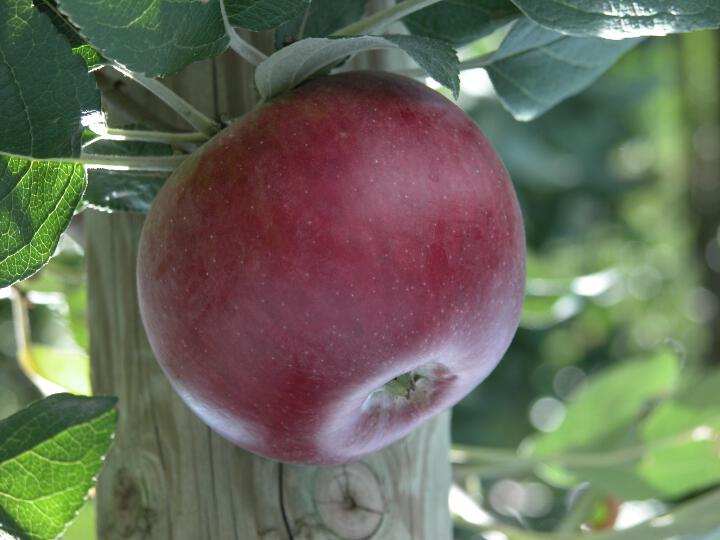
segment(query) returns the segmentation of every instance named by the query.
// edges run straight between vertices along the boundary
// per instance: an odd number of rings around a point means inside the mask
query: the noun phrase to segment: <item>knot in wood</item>
[[[366,464],[358,462],[346,465],[318,469],[315,482],[314,497],[318,513],[325,526],[338,536],[344,540],[367,540],[373,537],[380,527],[384,511],[384,503],[380,485],[376,475]]]
[[[148,508],[143,500],[143,492],[138,482],[128,470],[123,467],[116,471],[114,476],[113,495],[113,502],[114,518],[110,526],[116,535],[121,538],[130,538],[139,533],[145,534],[149,533],[155,520],[155,512]]]

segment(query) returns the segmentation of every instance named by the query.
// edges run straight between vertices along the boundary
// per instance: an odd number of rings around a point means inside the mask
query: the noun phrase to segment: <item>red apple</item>
[[[255,453],[286,462],[322,464],[352,461],[398,440],[428,418],[456,403],[489,374],[505,353],[517,327],[524,289],[524,233],[516,197],[503,165],[479,129],[466,114],[440,94],[413,80],[387,73],[355,72],[317,78],[266,104],[227,128],[182,164],[162,188],[148,216],[142,236],[138,264],[140,308],[152,347],[175,389],[204,422],[228,440]]]

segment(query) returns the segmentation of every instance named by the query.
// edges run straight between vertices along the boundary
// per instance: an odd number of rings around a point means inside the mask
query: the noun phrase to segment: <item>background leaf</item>
[[[152,202],[167,176],[162,173],[147,173],[97,169],[89,169],[88,174],[88,185],[83,198],[83,202],[96,209],[107,211],[125,211],[143,213],[147,213]],[[123,155],[170,155],[174,152],[169,145],[143,142],[98,140],[87,146],[94,154]]]
[[[561,0],[512,0],[516,5],[532,19],[545,26],[563,33],[584,36],[594,35],[610,39],[621,39],[630,37],[660,35],[720,27],[720,5],[714,0],[684,0],[680,2],[672,2],[668,0],[636,0],[632,2],[613,0],[574,0],[570,2]]]
[[[24,352],[27,356],[27,362],[32,369],[34,373],[67,391],[82,395],[91,395],[90,374],[90,364],[88,355],[82,348],[56,347],[40,344],[33,344]]]
[[[413,34],[444,40],[457,47],[467,44],[488,34],[500,27],[511,22],[520,14],[517,8],[508,0],[445,0],[406,16],[403,20],[409,31]]]
[[[58,394],[36,403],[0,422],[0,517],[4,530],[23,539],[36,540],[49,540],[60,535],[82,504],[93,484],[112,439],[116,421],[115,398],[105,397],[89,398]]]
[[[459,90],[459,71],[456,53],[448,44],[434,39],[414,36],[383,35],[385,36],[362,36],[346,38],[307,38],[292,44],[276,52],[257,67],[255,75],[256,85],[263,99],[268,99],[278,95],[294,87],[304,80],[344,58],[366,50],[400,48],[408,54],[437,81],[451,89],[456,96]]]
[[[310,4],[310,0],[224,0],[227,13],[230,23],[235,26],[254,31],[261,31],[270,30],[275,28],[299,15],[304,14]]]
[[[527,121],[535,118],[569,96],[579,93],[599,77],[627,51],[638,44],[640,40],[611,41],[593,37],[578,37],[568,36],[546,29],[527,19],[517,21],[486,68],[497,93],[505,107],[519,120]]]
[[[549,456],[541,471],[542,476],[557,485],[570,486],[580,481],[589,481],[598,489],[623,500],[634,500],[650,498],[674,499],[720,483],[720,403],[716,397],[720,376],[720,371],[685,377],[683,387],[675,388],[679,377],[679,363],[669,352],[662,352],[647,361],[630,361],[591,380],[587,387],[568,405],[566,419],[556,431],[538,436],[532,449],[534,456]]]
[[[67,227],[82,196],[86,183],[85,171],[82,165],[76,164],[36,161],[0,156],[0,229],[5,232],[0,236],[0,287],[4,287],[31,275],[47,262],[54,252],[61,234]]]
[[[720,371],[697,373],[686,377],[682,386],[673,398],[665,401],[658,405],[643,423],[642,435],[645,440],[653,440],[689,430],[699,426],[705,426],[715,429],[720,428],[720,400],[717,395],[720,384]]]
[[[720,386],[720,370],[714,372],[700,373],[685,378],[682,386],[673,398],[660,403],[642,423],[641,438],[650,448],[639,466],[639,473],[665,497],[674,498],[696,490],[720,483],[720,401],[717,397],[717,390]]]
[[[3,110],[3,119],[0,128],[0,152],[35,158],[68,157],[80,155],[81,119],[83,115],[100,109],[99,93],[82,60],[73,54],[69,43],[55,29],[47,17],[33,8],[32,3],[18,0],[7,0],[0,3],[0,100]]]
[[[131,70],[153,77],[173,73],[193,62],[219,54],[227,48],[228,41],[222,21],[218,0],[203,2],[191,0],[62,0],[60,8],[88,41],[93,46],[106,58],[119,62]]]
[[[566,417],[557,430],[539,436],[534,440],[533,455],[539,456],[570,451],[585,450],[591,449],[595,451],[603,447],[616,446],[615,441],[623,436],[629,425],[638,418],[650,403],[668,396],[674,389],[680,373],[679,363],[675,355],[667,351],[663,351],[648,359],[631,360],[604,372],[599,376],[591,380],[585,388],[568,404]],[[605,413],[602,419],[597,418],[600,411]]]
[[[276,29],[275,36],[275,47],[279,49],[302,38],[311,37],[325,37],[342,28],[360,19],[365,12],[367,0],[312,0],[307,16],[304,12]]]

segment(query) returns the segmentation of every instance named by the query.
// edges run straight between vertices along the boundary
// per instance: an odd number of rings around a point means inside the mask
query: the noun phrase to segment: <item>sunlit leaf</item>
[[[6,286],[30,276],[48,261],[55,250],[61,234],[67,227],[85,189],[86,180],[84,168],[78,164],[35,161],[0,156],[0,230],[5,231],[0,237],[0,287]]]
[[[57,394],[36,403],[0,422],[0,521],[5,531],[24,540],[50,540],[61,534],[85,500],[93,484],[112,439],[116,421],[115,398],[105,397],[88,398],[62,394]]]
[[[714,0],[684,0],[677,2],[666,0],[634,0],[630,2],[623,0],[513,0],[513,2],[531,18],[540,24],[563,33],[585,36],[592,35],[613,39],[619,39],[638,36],[649,36],[716,28],[720,27],[720,5]]]

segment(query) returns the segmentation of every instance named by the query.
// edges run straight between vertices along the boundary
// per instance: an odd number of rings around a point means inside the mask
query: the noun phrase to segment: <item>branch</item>
[[[112,155],[84,154],[78,159],[55,159],[51,161],[66,162],[71,162],[83,164],[87,168],[94,168],[116,170],[151,171],[168,172],[172,172],[189,156],[185,155],[157,156],[134,156]]]
[[[182,143],[202,143],[208,140],[208,136],[200,132],[179,132],[181,133],[143,130],[133,130],[113,128],[108,128],[102,132],[95,131],[99,136],[98,138],[104,140],[131,141],[137,141],[161,143],[171,144]]]
[[[129,70],[123,66],[114,63],[109,65],[122,74],[140,84],[172,108],[191,125],[209,137],[217,133],[221,128],[220,124],[207,116],[198,110],[185,100],[156,79],[149,78],[141,74]]]

